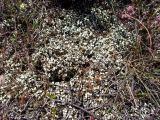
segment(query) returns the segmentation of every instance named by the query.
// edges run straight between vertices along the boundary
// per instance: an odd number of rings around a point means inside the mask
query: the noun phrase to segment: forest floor
[[[160,0],[135,0],[129,1],[109,0],[65,0],[67,1],[45,0],[41,1],[35,0],[16,0],[16,2],[11,0],[2,0],[0,4],[0,95],[0,120],[158,120],[160,115]]]

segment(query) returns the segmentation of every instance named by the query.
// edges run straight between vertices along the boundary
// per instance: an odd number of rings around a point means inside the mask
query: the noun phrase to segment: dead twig
[[[75,104],[71,103],[66,103],[66,104],[71,106],[84,112],[90,115],[91,117],[92,115],[94,119],[101,120],[100,118],[99,118],[95,115],[84,108],[81,107]]]
[[[136,21],[140,24],[142,25],[142,26],[147,32],[149,38],[149,42],[150,48],[149,46],[148,50],[152,56],[153,57],[154,57],[152,52],[152,48],[153,44],[151,35],[148,29],[141,21],[134,17],[126,13],[125,12],[126,17],[127,15],[129,19],[130,18]]]

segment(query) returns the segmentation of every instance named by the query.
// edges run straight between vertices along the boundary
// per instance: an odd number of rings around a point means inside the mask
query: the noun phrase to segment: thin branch
[[[20,112],[22,113],[26,111],[27,107],[28,107],[30,102],[31,102],[32,98],[31,96],[30,98],[25,105],[22,111]]]
[[[102,120],[95,115],[84,108],[81,107],[75,104],[71,103],[65,103],[71,106],[84,112],[90,115],[90,116],[94,116],[92,117],[98,120]]]
[[[148,29],[141,21],[134,17],[126,13],[125,13],[128,17],[133,19],[143,26],[144,29],[146,30],[149,37],[149,41],[150,47],[148,49],[152,56],[153,58],[152,48],[153,44],[151,35]]]
[[[138,106],[137,102],[136,98],[135,98],[131,88],[129,85],[129,84],[128,82],[126,87],[128,88],[128,93],[129,91],[130,95],[134,102],[136,109]]]

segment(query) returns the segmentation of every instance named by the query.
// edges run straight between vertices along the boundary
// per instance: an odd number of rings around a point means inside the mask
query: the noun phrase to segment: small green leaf
[[[32,23],[34,29],[38,28],[39,26],[39,22],[35,21],[33,21],[33,25]]]
[[[148,97],[148,93],[144,92],[141,92],[136,95],[141,98],[146,97]]]
[[[57,114],[57,110],[56,107],[52,107],[54,108],[51,108],[51,113],[54,118]]]
[[[112,111],[113,110],[109,108],[106,112],[107,113],[111,113]]]
[[[47,96],[51,99],[56,99],[56,95],[52,93],[48,93]]]

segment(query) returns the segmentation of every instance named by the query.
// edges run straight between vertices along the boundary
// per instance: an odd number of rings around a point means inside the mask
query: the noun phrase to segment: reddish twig
[[[152,52],[152,48],[153,44],[151,35],[148,29],[141,21],[134,17],[126,13],[124,14],[126,15],[130,18],[133,19],[143,26],[144,29],[146,30],[149,37],[149,45],[150,45],[148,49],[152,56],[153,57],[154,57]]]

